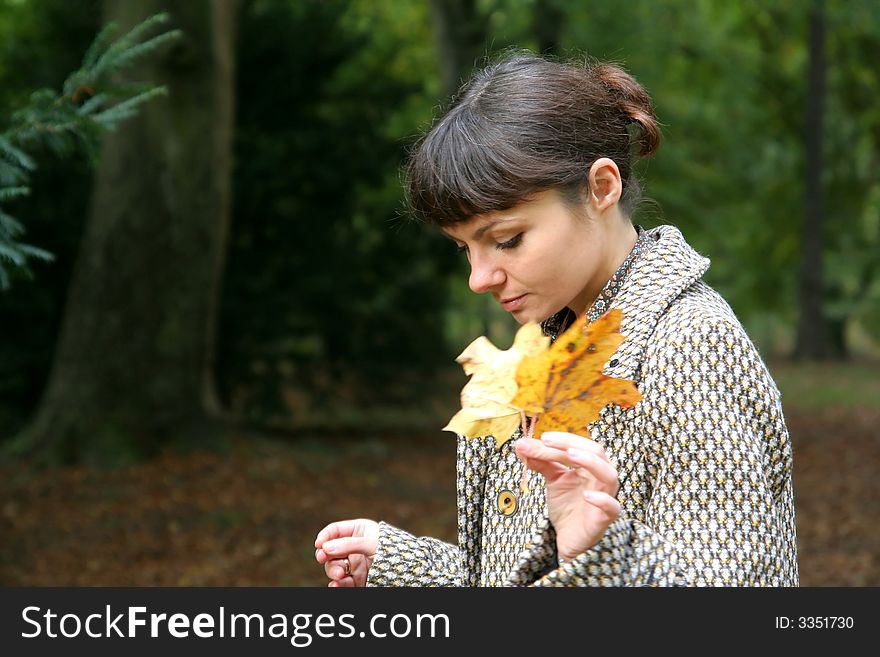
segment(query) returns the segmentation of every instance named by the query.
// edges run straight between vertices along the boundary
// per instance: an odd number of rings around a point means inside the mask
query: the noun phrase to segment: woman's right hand
[[[323,565],[325,572],[330,580],[328,587],[341,587],[364,586],[378,546],[379,526],[375,521],[367,519],[353,519],[340,521],[329,524],[320,531],[315,541],[316,560]],[[350,566],[350,573],[346,573],[346,558]]]

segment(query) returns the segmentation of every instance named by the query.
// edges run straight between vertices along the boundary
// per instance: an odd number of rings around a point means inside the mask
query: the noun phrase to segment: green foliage
[[[10,215],[26,218],[28,241],[39,244],[55,255],[52,267],[40,267],[38,276],[28,277],[22,268],[10,267],[12,286],[0,295],[0,325],[4,334],[0,346],[0,425],[3,439],[16,432],[38,400],[49,369],[73,261],[82,231],[91,181],[91,172],[86,156],[80,152],[69,158],[57,158],[45,146],[37,145],[30,154],[39,172],[29,183],[31,194],[6,201],[0,200],[0,207]],[[72,3],[67,0],[30,0],[26,3],[0,0],[0,116],[3,122],[26,103],[34,88],[60,88],[68,74],[79,67],[84,53],[100,28],[100,12],[82,2]]]
[[[435,283],[452,265],[452,252],[441,239],[400,219],[401,192],[398,170],[407,143],[429,119],[435,96],[424,88],[437,83],[424,2],[348,3],[338,1],[315,3],[255,2],[247,6],[240,20],[234,216],[223,295],[219,357],[224,393],[235,408],[256,419],[274,415],[303,422],[305,415],[341,401],[350,406],[380,399],[391,404],[428,380],[433,365],[450,357],[443,340],[444,288]]]
[[[837,323],[854,322],[880,344],[880,205],[880,74],[875,63],[880,59],[880,6],[875,3],[835,3],[828,6],[829,58],[828,87],[826,161],[828,240],[826,273],[829,316]]]
[[[466,264],[445,241],[401,219],[399,167],[406,149],[443,101],[428,2],[417,0],[385,2],[251,0],[243,5],[238,35],[234,211],[221,312],[219,366],[226,399],[258,421],[278,414],[298,420],[321,404],[338,418],[344,409],[407,400],[422,404],[437,363],[448,362],[477,334],[488,333],[499,344],[513,325],[494,303],[467,290]],[[548,3],[563,12],[560,53],[620,61],[647,86],[655,100],[665,139],[659,153],[641,168],[648,199],[636,220],[647,227],[664,221],[679,225],[698,250],[713,259],[708,279],[730,301],[766,354],[784,349],[794,321],[804,199],[807,3],[794,0],[672,3],[634,0],[626,5],[555,0],[477,0],[476,12],[488,31],[487,55],[511,45],[535,48],[534,13]],[[873,0],[826,0],[828,77],[825,168],[827,227],[825,237],[826,311],[852,334],[880,339],[880,180],[880,5]],[[37,177],[8,147],[0,159],[0,206],[9,215],[26,218],[28,240],[57,255],[57,263],[32,281],[14,279],[24,272],[5,255],[14,286],[0,298],[4,343],[0,347],[0,398],[17,408],[0,415],[0,426],[6,427],[37,398],[48,366],[90,186],[88,155],[79,153],[62,165],[51,158],[49,146],[6,141],[39,168]],[[0,1],[0,118],[27,104],[33,87],[58,88],[79,100],[69,106],[90,114],[104,98],[67,71],[98,66],[103,53],[112,60],[110,38],[80,59],[97,28],[99,17],[66,0]],[[20,222],[3,217],[5,231],[21,240]],[[51,110],[48,96],[37,105]]]
[[[67,157],[59,158],[49,145],[38,140],[23,149],[35,166],[26,185],[2,183],[0,195],[0,207],[5,215],[14,217],[12,226],[26,224],[27,242],[39,245],[54,256],[52,267],[40,267],[38,277],[6,261],[11,286],[0,295],[0,324],[3,334],[0,351],[0,440],[15,434],[39,400],[50,367],[75,258],[83,232],[91,187],[93,154],[82,148],[83,141],[70,141],[78,146]],[[101,28],[101,2],[97,0],[31,0],[27,2],[0,0],[0,131],[4,134],[13,114],[28,104],[34,89],[47,88],[62,89],[71,72],[82,68],[83,56]],[[30,189],[26,196],[20,187]]]
[[[656,201],[640,218],[641,223],[667,222],[679,225],[696,248],[713,259],[706,279],[724,294],[766,352],[784,350],[789,338],[765,327],[794,324],[797,314],[797,289],[804,213],[806,80],[809,3],[795,1],[721,3],[708,0],[684,4],[643,1],[628,3],[625,21],[615,5],[599,3],[583,10],[570,7],[563,38],[565,49],[623,63],[653,94],[665,137],[659,153],[642,168],[648,196]],[[880,250],[878,173],[880,84],[875,63],[880,55],[880,7],[871,1],[846,2],[826,1],[827,76],[824,177],[827,225],[824,237],[826,288],[814,292],[825,299],[826,313],[840,325],[858,322],[868,328],[880,302]]]
[[[51,261],[53,256],[44,250],[19,242],[18,238],[24,233],[24,228],[19,221],[4,211],[0,205],[0,289],[7,289],[10,285],[9,275],[5,265],[10,263],[17,268],[26,269],[26,262],[29,257],[37,258],[46,261]],[[27,185],[29,173],[35,168],[35,163],[28,155],[14,145],[6,135],[0,135],[0,204],[25,196],[31,191]]]
[[[178,30],[167,31],[151,37],[144,36],[169,20],[167,14],[159,14],[147,19],[119,38],[112,40],[117,28],[112,23],[101,31],[87,52],[80,68],[67,77],[60,93],[49,89],[42,89],[32,93],[27,104],[13,112],[9,124],[0,135],[0,204],[29,194],[29,178],[37,165],[25,150],[43,145],[60,157],[68,155],[80,144],[94,157],[99,137],[122,121],[135,115],[140,105],[154,97],[166,93],[165,88],[146,83],[121,82],[118,76],[140,58],[181,35]],[[49,261],[53,256],[45,250],[20,242],[24,229],[21,223],[0,209],[0,290],[11,286],[6,264],[27,271],[27,260],[34,258]]]

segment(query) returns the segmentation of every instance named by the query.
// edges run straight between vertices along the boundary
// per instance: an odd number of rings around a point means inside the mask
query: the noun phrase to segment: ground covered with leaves
[[[319,586],[326,582],[314,558],[313,540],[318,530],[329,520],[358,516],[381,518],[415,533],[450,540],[455,536],[454,439],[446,432],[377,435],[355,439],[319,434],[283,438],[236,434],[222,450],[168,453],[153,461],[117,470],[76,467],[43,471],[21,463],[0,466],[0,586]],[[805,586],[880,586],[880,479],[876,470],[880,459],[880,409],[787,413],[795,451],[795,484],[801,582]]]

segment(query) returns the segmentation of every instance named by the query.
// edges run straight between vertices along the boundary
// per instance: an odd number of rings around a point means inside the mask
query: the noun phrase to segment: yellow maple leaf
[[[525,357],[519,363],[516,374],[517,393],[509,403],[533,416],[539,415],[533,432],[537,439],[545,431],[561,431],[583,434],[589,425],[597,419],[601,410],[611,402],[628,408],[643,398],[632,381],[607,376],[602,373],[603,366],[625,338],[618,332],[621,321],[621,311],[616,309],[606,313],[585,328],[585,318],[580,318],[559,337],[548,350]]]
[[[534,323],[527,323],[519,328],[510,349],[500,350],[486,338],[482,336],[473,341],[455,360],[463,366],[465,374],[471,377],[461,392],[461,410],[454,416],[443,430],[453,431],[471,438],[494,435],[497,448],[508,440],[521,419],[520,408],[510,403],[517,392],[516,374],[518,366],[524,358],[536,356],[548,350],[549,338],[543,335],[540,326]]]

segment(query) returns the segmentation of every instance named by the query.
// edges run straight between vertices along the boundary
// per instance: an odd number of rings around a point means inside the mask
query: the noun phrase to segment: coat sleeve
[[[511,574],[510,585],[561,586],[797,586],[798,578],[791,469],[791,445],[782,415],[779,393],[754,347],[737,321],[722,319],[692,327],[676,327],[650,347],[642,386],[644,398],[635,409],[641,444],[640,457],[646,461],[649,485],[643,508],[626,508],[595,546],[570,561],[560,564],[556,560],[555,531],[548,521],[541,529],[540,538],[524,555]]]
[[[381,521],[377,552],[368,575],[367,586],[441,587],[446,586],[460,586],[462,582],[459,548],[455,545],[430,537],[419,537]]]

